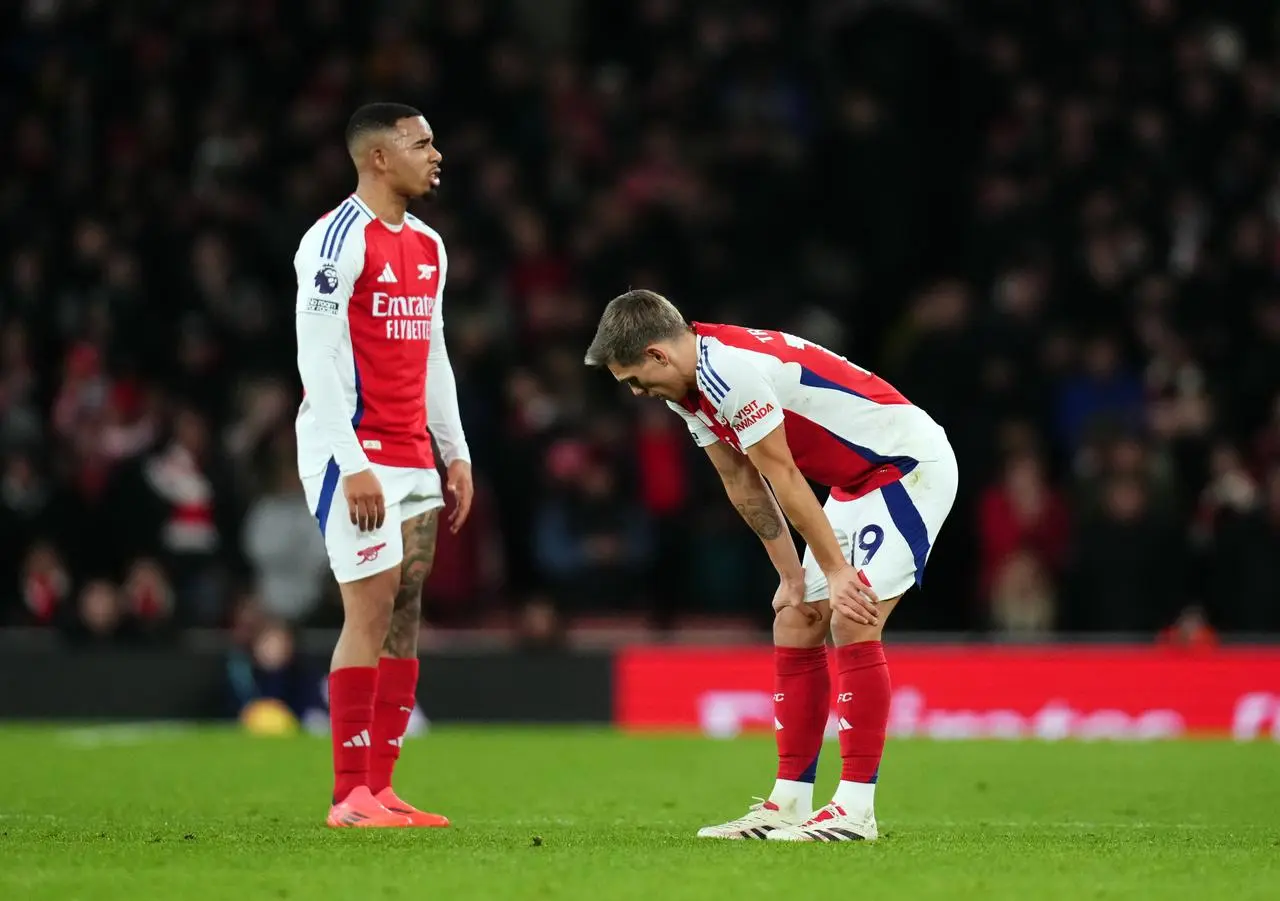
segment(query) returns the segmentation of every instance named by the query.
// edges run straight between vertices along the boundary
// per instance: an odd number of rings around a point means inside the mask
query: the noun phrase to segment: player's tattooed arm
[[[792,582],[803,581],[803,572],[796,548],[780,507],[768,485],[748,458],[724,444],[718,442],[704,448],[719,474],[731,503],[760,539],[782,580]]]
[[[735,502],[735,508],[756,534],[765,541],[776,539],[782,534],[783,524],[773,497],[765,490],[762,495]]]
[[[746,457],[723,444],[717,443],[707,447],[706,451],[721,478],[731,502],[745,521],[762,540],[768,541],[778,538],[782,533],[784,526],[781,513],[771,492],[755,468]]]
[[[439,513],[436,509],[404,521],[402,525],[404,556],[401,566],[401,578],[395,601],[389,629],[384,645],[384,651],[395,657],[406,658],[416,656],[419,630],[422,617],[421,602],[423,585],[433,566],[435,552]]]

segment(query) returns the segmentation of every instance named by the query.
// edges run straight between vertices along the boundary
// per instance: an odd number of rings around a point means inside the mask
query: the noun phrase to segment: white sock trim
[[[874,814],[874,798],[876,786],[874,783],[862,783],[842,780],[838,785],[832,802],[845,809],[850,815]]]
[[[793,803],[799,814],[807,816],[813,809],[813,783],[781,779],[777,779],[768,799],[785,809]]]

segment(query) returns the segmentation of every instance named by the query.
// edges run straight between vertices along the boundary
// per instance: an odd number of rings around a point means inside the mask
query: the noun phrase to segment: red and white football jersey
[[[830,487],[833,499],[850,500],[897,481],[922,462],[940,459],[949,443],[942,428],[883,379],[819,345],[783,332],[694,322],[698,353],[697,390],[671,407],[683,416],[698,446],[707,446],[720,440],[742,453],[784,423],[787,442],[799,470],[809,479]]]
[[[347,326],[337,345],[338,398],[304,396],[297,419],[299,471],[304,476],[320,471],[335,457],[344,472],[367,465],[355,449],[335,440],[316,412],[317,403],[340,404],[368,461],[395,467],[431,468],[435,465],[427,425],[428,358],[433,339],[441,343],[439,308],[447,273],[447,256],[439,234],[410,214],[398,228],[378,219],[358,196],[353,195],[310,228],[301,240],[294,263],[298,280],[296,313],[343,320]]]

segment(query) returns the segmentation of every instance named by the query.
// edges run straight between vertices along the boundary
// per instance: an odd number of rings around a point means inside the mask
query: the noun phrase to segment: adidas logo
[[[838,731],[845,731],[853,729],[852,725],[848,722],[846,718],[842,716],[839,718],[838,725]]]
[[[774,725],[775,731],[781,731],[784,727],[783,725],[777,717],[775,717],[775,721]]]
[[[365,729],[343,742],[343,747],[369,747],[371,743],[369,732]]]
[[[380,283],[396,283],[397,279],[389,263],[387,261],[381,274],[377,277],[376,281]]]

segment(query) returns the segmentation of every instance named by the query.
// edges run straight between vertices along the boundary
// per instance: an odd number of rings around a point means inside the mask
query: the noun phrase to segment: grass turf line
[[[0,728],[0,771],[8,774],[0,798],[0,897],[94,901],[185,896],[194,899],[422,898],[475,899],[741,899],[844,891],[880,901],[903,899],[1274,899],[1280,882],[1280,751],[1274,745],[1201,742],[1136,744],[891,742],[878,799],[883,840],[873,845],[801,845],[695,840],[697,827],[736,816],[772,783],[772,743],[767,737],[720,742],[689,738],[636,738],[604,731],[569,729],[444,729],[407,743],[396,786],[407,799],[451,816],[452,830],[340,831],[323,828],[329,781],[328,742],[312,738],[258,739],[219,729],[86,730]],[[816,794],[825,800],[837,779],[838,748],[826,745]]]

